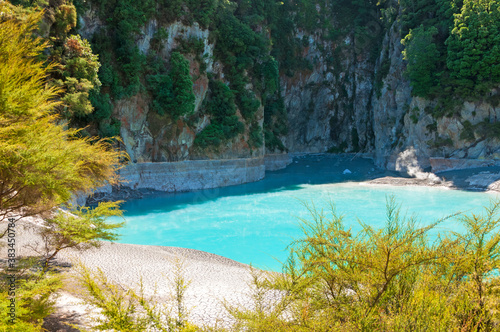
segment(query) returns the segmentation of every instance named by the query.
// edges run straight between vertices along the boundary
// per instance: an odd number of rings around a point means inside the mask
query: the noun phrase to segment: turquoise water
[[[480,211],[494,196],[490,194],[421,187],[400,187],[363,185],[355,181],[363,180],[367,174],[377,174],[370,161],[362,160],[354,162],[331,157],[318,156],[299,159],[285,170],[267,173],[266,179],[257,183],[197,192],[164,195],[129,201],[124,204],[126,224],[119,242],[137,244],[173,246],[196,249],[220,255],[265,269],[278,270],[287,256],[285,249],[292,240],[301,236],[297,218],[307,218],[309,214],[303,203],[314,202],[317,208],[326,208],[329,201],[334,201],[339,212],[346,215],[347,222],[356,230],[358,218],[374,226],[382,226],[385,220],[385,204],[387,195],[394,195],[399,202],[404,202],[403,210],[410,214],[417,214],[423,226],[456,211]],[[440,229],[456,229],[456,223],[448,221],[440,225]],[[347,163],[352,174],[342,174]]]

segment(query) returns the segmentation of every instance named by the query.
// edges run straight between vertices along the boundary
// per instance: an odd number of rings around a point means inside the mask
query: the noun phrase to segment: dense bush
[[[164,69],[161,64],[161,60],[156,74],[148,76],[147,80],[149,89],[153,97],[152,104],[152,109],[162,115],[168,114],[171,118],[176,119],[181,116],[190,115],[194,110],[194,106],[195,96],[193,92],[193,84],[189,70],[189,61],[184,58],[179,52],[172,52],[170,60],[168,73],[161,73]]]
[[[284,101],[279,89],[276,94],[267,98],[264,110],[264,133],[266,148],[273,153],[275,150],[284,151],[286,150],[280,138],[288,133],[286,107],[285,109]]]
[[[261,105],[253,92],[248,90],[246,86],[249,82],[249,78],[246,72],[258,63],[268,52],[268,46],[266,40],[262,35],[255,32],[247,25],[231,14],[227,10],[218,20],[217,30],[218,36],[215,51],[216,56],[221,59],[225,65],[225,74],[229,82],[231,88],[235,93],[236,103],[246,121],[251,119]]]
[[[406,73],[411,83],[413,93],[418,96],[429,96],[430,92],[438,83],[438,65],[436,60],[440,55],[436,45],[433,40],[433,36],[438,33],[437,29],[433,27],[427,29],[422,26],[410,31],[403,41],[403,45],[407,46],[403,52],[404,58],[407,62]]]
[[[244,132],[244,125],[241,123],[236,115],[236,107],[234,94],[227,85],[220,81],[211,80],[209,84],[210,94],[205,100],[204,105],[204,111],[211,116],[211,122],[201,133],[196,136],[195,143],[199,147],[217,146],[226,141],[231,139]]]
[[[403,0],[401,4],[403,14],[401,18],[401,30],[404,37],[405,51],[405,58],[408,62],[406,72],[412,86],[414,95],[429,98],[436,98],[443,101],[451,96],[465,100],[476,100],[484,98],[490,89],[500,84],[500,66],[499,49],[500,35],[499,31],[500,11],[498,1],[494,0],[469,1],[449,0],[429,0],[411,1]]]

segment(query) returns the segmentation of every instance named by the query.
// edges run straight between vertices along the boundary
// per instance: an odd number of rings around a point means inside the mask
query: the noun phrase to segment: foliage
[[[92,248],[101,246],[103,241],[112,241],[117,239],[118,235],[115,230],[123,226],[125,222],[119,223],[109,223],[105,220],[111,216],[122,216],[122,212],[119,208],[119,202],[107,202],[105,203],[100,203],[96,208],[80,207],[66,211],[59,210],[56,215],[45,220],[44,227],[37,229],[38,232],[43,242],[43,252],[40,253],[44,259],[44,272],[48,269],[52,259],[62,250],[71,248],[78,250],[86,250]]]
[[[54,100],[60,91],[53,87],[44,86],[44,81],[53,66],[45,66],[37,57],[45,46],[39,39],[33,39],[31,33],[40,17],[38,14],[21,23],[10,20],[0,23],[0,158],[0,180],[2,184],[0,194],[0,209],[2,218],[12,212],[24,215],[47,211],[57,205],[68,201],[73,193],[79,191],[87,192],[108,182],[116,182],[115,174],[119,153],[112,151],[109,143],[101,140],[90,144],[92,140],[75,138],[79,131],[65,128],[63,124],[57,124],[57,118],[50,112],[59,104]]]
[[[236,103],[244,118],[248,120],[252,120],[253,116],[260,106],[260,102],[256,99],[255,94],[246,88],[249,81],[245,72],[251,69],[267,52],[267,46],[266,41],[263,36],[253,31],[250,27],[239,20],[229,12],[225,10],[219,19],[217,27],[218,37],[214,53],[225,65],[225,74],[230,84],[231,89],[235,92],[235,97]]]
[[[424,0],[416,1],[402,0],[401,30],[404,37],[405,51],[405,58],[408,62],[406,73],[413,88],[414,95],[432,99],[436,98],[443,103],[447,103],[446,99],[477,100],[482,99],[488,92],[500,82],[499,52],[498,47],[500,35],[498,31],[498,23],[500,16],[498,1],[494,0],[469,1],[455,0]],[[438,117],[443,115],[434,114]]]
[[[98,72],[100,65],[97,55],[93,54],[89,43],[78,35],[71,35],[66,40],[64,44],[64,48],[56,50],[51,56],[51,60],[62,64],[62,66],[54,71],[53,75],[56,78],[53,84],[65,88],[65,95],[61,98],[64,103],[63,115],[69,119],[85,117],[93,112],[93,108],[89,99],[89,92],[92,90],[98,90],[101,84],[98,78]]]
[[[262,146],[264,142],[261,127],[255,121],[250,127],[250,134],[249,143],[251,147],[253,147],[258,148]]]
[[[410,31],[403,41],[405,48],[403,52],[404,59],[407,63],[406,73],[411,83],[413,93],[418,96],[428,96],[430,91],[438,82],[436,58],[440,58],[436,45],[433,41],[433,37],[438,31],[434,27],[427,29],[421,26]]]
[[[160,73],[148,76],[148,85],[153,97],[152,108],[161,115],[167,114],[175,119],[181,116],[190,115],[194,110],[194,106],[195,96],[193,92],[193,83],[189,71],[189,63],[179,52],[172,52],[170,62],[170,69],[167,74]]]
[[[491,122],[488,118],[474,125],[473,125],[468,121],[464,121],[462,124],[464,128],[460,134],[460,139],[472,142],[476,140],[476,136],[483,140],[489,138],[493,138],[500,139],[500,122]]]
[[[61,70],[70,85],[89,84],[98,82],[96,75],[97,58],[93,55],[87,43],[74,35],[66,39],[65,65],[44,63],[41,53],[49,46],[34,35],[43,14],[25,11],[23,17],[10,6],[1,2],[0,8],[0,82],[0,222],[12,217],[16,221],[26,216],[41,213],[45,216],[53,212],[56,207],[68,201],[75,192],[87,193],[106,183],[116,184],[119,153],[112,150],[112,146],[107,141],[78,138],[80,132],[75,129],[67,129],[67,125],[53,113],[62,102],[56,100],[62,95],[62,90],[49,82],[49,74]],[[0,304],[6,309],[11,303],[10,278],[15,277],[16,289],[15,293],[16,317],[14,324],[9,323],[8,309],[0,312],[0,329],[4,331],[42,331],[43,319],[53,312],[56,293],[61,286],[60,278],[47,272],[48,262],[61,250],[68,248],[84,249],[90,246],[98,246],[97,240],[104,239],[113,240],[116,235],[111,231],[121,224],[107,224],[104,220],[106,216],[120,214],[116,203],[106,203],[94,209],[82,208],[74,211],[77,215],[59,214],[47,221],[46,226],[37,228],[45,241],[44,246],[50,255],[44,257],[45,265],[42,269],[39,263],[40,257],[24,257],[15,260],[15,267],[3,270],[0,275]],[[3,228],[0,237],[7,235]],[[85,58],[88,62],[82,63],[80,58]]]
[[[266,147],[267,151],[273,151],[277,150],[282,151],[287,150],[279,138],[288,133],[286,108],[285,107],[283,98],[279,89],[275,95],[267,98],[264,110],[264,131]]]
[[[141,2],[108,0],[104,1],[91,1],[107,23],[105,28],[101,29],[95,33],[92,41],[95,51],[99,53],[102,65],[99,71],[103,94],[109,94],[110,99],[119,99],[128,97],[146,89],[153,97],[151,107],[160,114],[168,114],[175,118],[191,113],[191,94],[186,80],[179,80],[176,86],[177,73],[169,73],[179,68],[176,57],[152,70],[151,59],[158,64],[165,55],[161,54],[162,46],[167,37],[166,25],[179,20],[185,25],[193,25],[196,21],[201,27],[210,29],[210,42],[215,44],[214,57],[223,64],[225,78],[234,94],[235,103],[249,127],[255,120],[254,116],[265,99],[276,92],[279,82],[278,62],[267,60],[270,49],[270,42],[264,31],[257,32],[261,27],[256,26],[255,21],[261,22],[264,16],[274,20],[273,15],[286,17],[286,13],[279,12],[280,2],[245,1],[231,2],[211,0],[167,1],[162,0]],[[200,65],[200,75],[205,74],[206,64],[203,40],[191,37],[184,40],[177,40],[180,46],[172,53],[193,54]],[[234,128],[240,122],[231,114],[225,124],[213,125],[203,133],[198,141],[218,145],[222,138],[233,136],[234,130],[227,130],[227,124]],[[151,41],[151,47],[147,54],[142,54],[133,42],[141,27],[152,18],[157,18],[159,26]],[[90,98],[98,116],[90,116],[87,121],[110,122],[101,116],[108,113],[108,103],[91,92]],[[68,102],[78,102],[77,98],[68,98]],[[254,90],[249,89],[250,83],[258,87]],[[294,40],[289,29],[289,39]],[[290,58],[288,54],[284,55],[284,59]],[[262,79],[265,83],[261,89]],[[277,25],[275,31],[280,31]],[[157,8],[156,12],[150,8]],[[260,70],[261,64],[264,70]]]
[[[214,17],[216,14],[219,4],[219,0],[190,0],[186,1],[178,0],[159,0],[158,5],[160,12],[159,19],[167,23],[172,23],[177,20],[182,20],[187,25],[191,25],[195,22],[198,22],[202,28],[210,28],[214,21]]]
[[[312,220],[303,220],[304,237],[294,242],[290,249],[292,254],[284,267],[285,274],[261,274],[254,278],[254,309],[229,307],[230,312],[237,320],[231,331],[349,331],[353,330],[380,331],[424,330],[441,331],[457,330],[466,331],[494,331],[500,322],[496,312],[498,279],[498,259],[500,251],[500,234],[499,203],[492,203],[483,214],[458,215],[458,220],[464,228],[464,232],[450,232],[437,236],[434,227],[443,222],[445,218],[427,227],[419,227],[415,218],[402,215],[399,208],[391,197],[387,206],[387,218],[384,227],[376,229],[360,221],[361,230],[357,233],[346,227],[343,216],[338,215],[333,205],[329,215],[310,206]]]
[[[460,134],[460,139],[468,141],[472,141],[475,140],[474,131],[474,126],[469,122],[471,121],[465,121],[461,124],[463,125],[463,129],[461,133]]]
[[[160,51],[165,41],[168,40],[168,32],[165,28],[161,27],[153,34],[153,36],[151,40],[151,49],[155,50],[156,51]]]
[[[7,275],[5,272],[0,273],[0,305],[4,308],[9,308],[10,302],[10,297],[8,293],[10,276],[15,275],[16,284],[16,318],[13,325],[11,322],[11,318],[8,314],[9,310],[2,310],[0,313],[0,330],[4,331],[21,332],[38,332],[45,331],[42,329],[43,319],[52,313],[54,309],[56,291],[61,287],[61,281],[60,277],[52,274],[42,275],[41,272],[31,272],[30,270],[33,266],[33,262],[29,261],[18,261],[17,265],[21,267],[15,273]]]
[[[389,57],[388,49],[386,49],[385,53],[385,57],[376,73],[375,72],[374,84],[374,88],[377,98],[380,98],[381,94],[381,91],[384,85],[383,81],[388,74],[390,70],[391,60]]]
[[[201,133],[196,136],[195,143],[199,147],[217,146],[224,142],[233,138],[244,132],[244,127],[236,115],[235,99],[234,94],[227,85],[220,81],[211,80],[209,83],[210,96],[205,99],[204,106],[205,112],[211,116],[211,122]]]
[[[155,1],[151,0],[137,2],[130,0],[121,1],[113,0],[108,0],[104,1],[92,1],[99,11],[107,23],[107,29],[102,29],[99,34],[94,35],[93,43],[96,47],[97,52],[101,55],[102,66],[106,69],[99,72],[100,75],[107,75],[106,79],[101,77],[104,86],[110,86],[113,96],[119,99],[131,96],[137,93],[141,90],[141,77],[145,63],[145,57],[139,50],[134,41],[134,36],[139,30],[153,15],[155,11]]]

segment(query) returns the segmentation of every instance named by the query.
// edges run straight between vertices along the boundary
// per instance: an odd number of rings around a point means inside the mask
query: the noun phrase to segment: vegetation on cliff
[[[234,104],[239,112],[239,122],[243,124],[243,131],[224,131],[213,129],[221,124],[220,117],[211,117],[212,125],[199,132],[195,145],[204,148],[215,147],[248,131],[249,146],[258,147],[265,141],[268,151],[282,151],[286,149],[281,140],[287,132],[286,112],[280,88],[280,75],[294,76],[297,71],[310,70],[313,64],[302,56],[307,44],[306,36],[302,39],[297,38],[297,33],[302,30],[310,34],[320,31],[321,38],[339,41],[354,28],[358,41],[370,41],[366,43],[358,42],[365,49],[375,47],[373,53],[376,57],[377,41],[365,37],[366,32],[365,21],[372,20],[378,5],[370,1],[329,1],[325,2],[303,1],[188,1],[98,1],[78,2],[82,11],[91,8],[95,9],[107,24],[95,33],[92,41],[95,51],[100,54],[102,65],[99,75],[103,85],[102,91],[103,97],[92,100],[96,109],[107,108],[99,103],[109,103],[108,92],[112,100],[129,97],[140,92],[152,94],[152,109],[158,109],[158,95],[167,96],[166,89],[160,94],[155,86],[168,84],[158,76],[143,81],[144,74],[153,66],[172,70],[176,64],[162,56],[162,44],[168,37],[166,26],[179,21],[185,26],[192,26],[195,22],[210,32],[209,42],[215,45],[214,60],[222,64],[224,77],[211,77],[212,80],[222,80],[234,94]],[[180,46],[174,51],[184,54],[194,55],[202,76],[208,60],[203,52],[203,42],[187,39],[179,40]],[[151,20],[157,21],[158,27],[149,50],[141,51],[133,41],[143,26]],[[264,123],[261,129],[256,116],[260,107],[264,108]],[[177,115],[173,107],[166,114],[176,119]],[[190,92],[186,84],[186,90],[178,90],[181,94]],[[200,114],[211,114],[209,110],[203,109]],[[337,26],[333,21],[337,19],[343,21]],[[183,119],[189,124],[197,119]],[[231,118],[224,121],[235,123]],[[157,79],[156,83],[152,84],[152,79]],[[160,102],[165,103],[168,98]]]
[[[498,331],[500,322],[496,308],[498,304],[499,231],[500,223],[498,202],[487,207],[482,214],[453,216],[453,220],[458,222],[462,231],[438,232],[436,228],[446,220],[440,220],[427,227],[419,227],[416,218],[403,215],[393,198],[389,198],[387,206],[387,218],[384,226],[378,229],[359,221],[362,230],[355,234],[344,222],[343,217],[337,213],[333,205],[331,211],[319,211],[310,206],[311,218],[303,221],[304,237],[292,244],[290,258],[284,269],[285,274],[269,278],[264,273],[254,281],[257,287],[255,309],[241,308],[232,308],[232,313],[239,321],[233,331],[465,331]],[[277,300],[268,300],[275,297],[278,290],[282,296]]]
[[[209,0],[170,1],[94,0],[35,1],[13,0],[13,4],[22,5],[25,10],[44,9],[45,13],[40,29],[42,35],[50,40],[51,47],[48,51],[48,60],[60,62],[61,67],[54,71],[52,83],[67,90],[60,111],[74,127],[86,127],[82,134],[113,136],[119,134],[120,121],[112,116],[112,109],[118,100],[141,94],[150,102],[150,109],[160,114],[159,121],[172,124],[180,120],[198,134],[194,145],[203,149],[218,147],[229,141],[245,136],[250,147],[255,148],[265,144],[268,151],[285,151],[282,139],[288,132],[286,110],[284,106],[280,80],[287,77],[295,77],[316,67],[319,61],[325,62],[337,77],[345,70],[341,57],[347,48],[354,48],[354,56],[361,59],[368,57],[373,64],[380,56],[383,33],[399,27],[407,63],[406,74],[410,81],[414,95],[437,100],[437,107],[431,112],[437,117],[454,114],[461,100],[485,100],[498,105],[498,96],[489,96],[490,89],[498,86],[500,79],[498,40],[499,6],[497,0],[466,1],[458,0],[382,1],[360,0],[356,1],[338,0],[294,0],[278,1],[248,0],[229,1]],[[224,120],[236,128],[235,115],[243,126],[242,130],[218,130],[222,119],[203,107],[194,115],[193,82],[202,76],[225,83],[233,93],[236,112]],[[210,32],[207,40],[190,38],[176,40],[177,48],[165,54],[165,44],[168,39],[168,27],[176,21],[186,27],[196,25]],[[78,25],[77,12],[80,16],[90,9],[101,18],[102,25],[95,30],[90,45],[76,34]],[[373,77],[374,94],[379,97],[384,77],[389,73],[390,61],[388,52]],[[336,84],[339,103],[348,114],[355,112],[345,87],[350,78],[345,77],[345,82]],[[140,50],[136,42],[147,24],[152,22],[154,31],[149,47]],[[305,58],[312,39],[324,58]],[[212,124],[199,131],[197,127],[203,116],[208,116]],[[207,63],[219,63],[218,70],[206,72]],[[206,45],[213,45],[213,58],[209,60]],[[214,93],[208,92],[204,106]],[[326,44],[335,49],[322,49]]]
[[[443,104],[453,106],[451,99],[457,97],[463,100],[472,101],[489,97],[489,91],[500,84],[500,57],[499,53],[500,41],[500,4],[497,0],[463,1],[447,0],[445,1],[401,1],[401,7],[404,13],[401,17],[401,30],[406,48],[404,52],[405,58],[408,62],[407,73],[413,88],[414,95],[429,98],[436,98],[445,100]]]
[[[121,225],[105,223],[105,216],[120,215],[117,203],[103,204],[94,209],[76,209],[72,215],[54,210],[69,201],[74,192],[87,192],[106,183],[116,183],[115,173],[120,156],[109,141],[86,137],[92,135],[115,136],[121,125],[112,115],[112,102],[141,93],[147,94],[159,119],[188,120],[196,107],[189,57],[197,60],[200,74],[209,76],[209,88],[201,113],[210,117],[210,123],[196,137],[196,145],[203,148],[216,147],[247,132],[249,145],[255,149],[265,144],[270,151],[286,149],[280,138],[287,133],[286,112],[280,85],[280,76],[294,77],[298,72],[310,70],[314,64],[302,56],[309,37],[321,30],[321,38],[340,43],[347,33],[353,33],[357,46],[356,55],[372,50],[372,61],[378,57],[377,41],[362,42],[367,36],[366,20],[373,19],[372,12],[383,11],[385,28],[390,26],[393,9],[389,3],[365,0],[353,1],[244,1],[191,0],[187,1],[74,1],[17,1],[0,3],[0,221],[37,214],[52,214],[40,234],[45,246],[35,259],[22,261],[15,272],[18,281],[17,326],[7,325],[10,317],[2,310],[0,328],[21,331],[39,331],[44,317],[53,309],[53,296],[61,281],[49,271],[50,260],[59,252],[67,248],[83,249],[117,237],[114,230]],[[306,238],[296,242],[285,275],[273,281],[255,280],[261,290],[278,289],[286,295],[266,309],[258,303],[255,311],[232,309],[241,330],[418,330],[494,330],[499,324],[496,311],[498,280],[493,277],[498,268],[498,203],[481,216],[462,217],[461,221],[467,232],[450,234],[431,243],[427,234],[431,228],[419,228],[399,215],[395,205],[390,203],[386,228],[378,231],[365,224],[361,233],[353,235],[334,212],[329,220],[322,213],[313,212],[314,222],[304,224]],[[500,83],[500,6],[496,0],[438,0],[402,1],[401,31],[404,37],[407,72],[415,95],[439,100],[453,106],[451,99],[458,96],[466,100],[488,99],[488,91]],[[199,40],[185,40],[165,59],[160,53],[166,34],[165,25],[176,21],[189,25],[196,23],[210,31],[216,60],[222,64],[222,73],[207,73],[204,46]],[[84,12],[91,3],[106,23],[89,42],[77,34],[77,9]],[[142,27],[153,18],[160,24],[145,55],[133,41]],[[148,319],[157,319],[156,313],[140,295],[131,297],[150,314]],[[105,306],[109,304],[94,280],[87,276],[86,281]],[[0,304],[4,309],[8,304],[8,283],[2,278]],[[474,136],[470,122],[462,138],[472,140]],[[353,145],[358,146],[358,132],[352,129]],[[339,64],[339,59],[333,56],[327,62]],[[484,126],[498,132],[498,128],[485,122]],[[263,106],[264,120],[257,116]]]

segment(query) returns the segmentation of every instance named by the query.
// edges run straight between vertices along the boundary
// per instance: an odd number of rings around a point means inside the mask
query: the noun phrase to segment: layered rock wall
[[[265,170],[268,171],[273,171],[282,169],[287,168],[285,167],[292,163],[292,157],[287,154],[268,154],[264,156]]]

